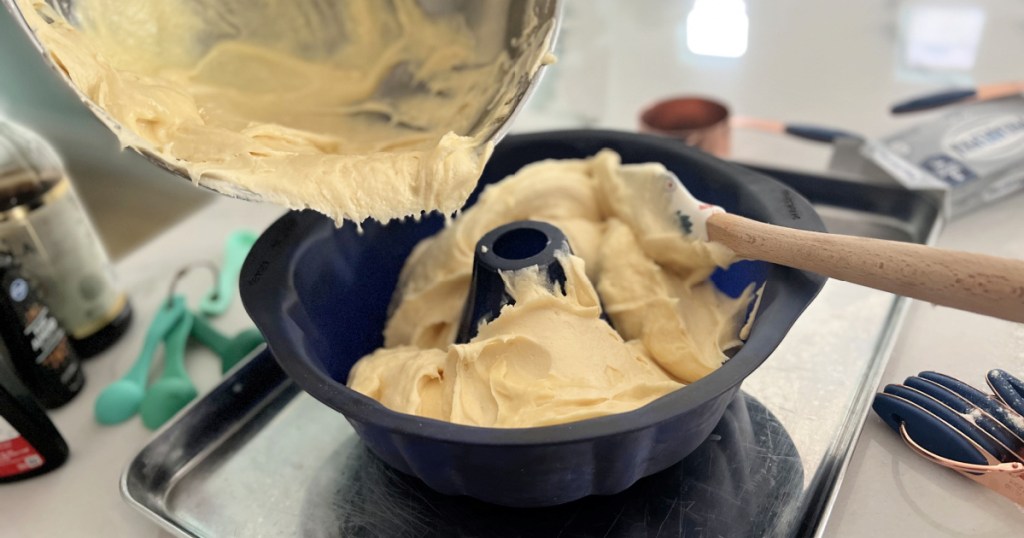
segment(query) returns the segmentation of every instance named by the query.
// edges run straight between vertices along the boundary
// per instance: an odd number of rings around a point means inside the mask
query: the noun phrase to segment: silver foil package
[[[880,148],[863,154],[907,188],[922,190],[946,190],[947,214],[957,216],[996,201],[1024,187],[1024,96],[1018,95],[989,101],[973,102],[958,106],[935,118],[880,140]]]

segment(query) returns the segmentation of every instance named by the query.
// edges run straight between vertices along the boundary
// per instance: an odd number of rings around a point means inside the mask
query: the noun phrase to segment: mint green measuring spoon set
[[[95,401],[95,417],[100,424],[111,425],[127,421],[138,413],[147,429],[157,429],[199,395],[187,372],[185,361],[188,342],[192,339],[208,348],[220,358],[222,373],[226,372],[264,342],[262,335],[254,328],[246,329],[231,337],[221,334],[209,320],[226,312],[233,298],[242,264],[257,235],[248,231],[236,231],[227,238],[222,269],[218,271],[212,263],[207,265],[215,274],[216,285],[202,297],[195,312],[189,309],[184,296],[175,292],[176,283],[196,265],[189,266],[179,271],[174,278],[167,299],[155,315],[148,329],[141,352],[132,366],[125,375],[105,388]],[[154,356],[163,344],[163,371],[155,381],[147,385]]]

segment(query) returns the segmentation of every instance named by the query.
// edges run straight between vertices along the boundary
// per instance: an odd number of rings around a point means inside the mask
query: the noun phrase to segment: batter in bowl
[[[514,63],[509,55],[509,0],[473,4],[465,9],[476,14],[472,28],[463,11],[425,11],[445,3],[410,0],[272,0],[255,4],[242,0],[75,0],[69,14],[60,14],[43,0],[17,0],[23,14],[49,55],[119,137],[123,145],[135,147],[184,171],[194,180],[228,194],[260,199],[298,209],[310,207],[340,221],[389,220],[436,210],[448,215],[458,210],[474,187],[492,150],[489,140],[498,123],[510,114],[516,89],[551,57],[545,53],[551,22],[542,24],[533,17],[532,2],[526,3],[526,16],[511,45],[525,50]]]
[[[401,412],[470,425],[494,427],[525,427],[557,424],[632,410],[706,375],[727,360],[726,350],[741,345],[740,335],[753,289],[734,299],[717,290],[708,278],[716,268],[729,266],[734,257],[727,248],[686,235],[673,214],[652,206],[652,197],[664,197],[664,168],[658,164],[623,167],[617,154],[606,150],[589,159],[539,162],[486,189],[477,202],[440,233],[420,243],[407,260],[396,291],[395,308],[386,326],[384,347],[358,361],[349,374],[349,386]],[[488,231],[517,220],[547,221],[563,230],[573,250],[558,257],[566,275],[565,287],[550,284],[536,267],[502,274],[508,292],[515,300],[466,344],[453,344],[470,284],[476,242]],[[602,304],[614,328],[600,318]]]

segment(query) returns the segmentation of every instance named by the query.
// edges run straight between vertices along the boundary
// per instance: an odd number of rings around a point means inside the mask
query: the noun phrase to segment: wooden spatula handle
[[[830,277],[942,305],[1018,322],[1024,322],[1024,261],[979,254],[933,248],[915,244],[805,231],[770,225],[731,214],[715,214],[706,221],[709,238],[729,247],[741,257],[766,261],[817,273]]]

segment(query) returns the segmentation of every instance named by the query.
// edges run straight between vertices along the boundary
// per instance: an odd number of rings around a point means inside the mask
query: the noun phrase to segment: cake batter
[[[227,194],[260,199],[298,209],[310,207],[340,221],[389,220],[436,210],[448,215],[458,210],[474,187],[491,152],[489,138],[497,120],[508,115],[518,81],[552,60],[542,43],[551,29],[532,18],[532,3],[516,45],[528,51],[514,64],[508,53],[508,0],[483,3],[472,8],[481,16],[471,29],[461,13],[427,13],[417,0],[272,0],[255,4],[241,0],[198,2],[186,0],[77,0],[68,20],[41,0],[17,0],[27,21],[57,65],[95,106],[123,144],[160,157],[197,181]]]
[[[348,385],[398,411],[463,424],[494,427],[524,427],[550,425],[632,410],[715,371],[727,358],[725,351],[741,344],[739,336],[752,290],[735,300],[718,291],[707,278],[716,269],[733,261],[729,249],[684,233],[674,215],[651,205],[652,196],[664,197],[664,168],[658,164],[623,167],[617,154],[606,150],[587,160],[541,161],[486,189],[479,201],[439,234],[420,243],[406,262],[396,293],[395,308],[385,328],[385,346],[360,360],[350,372]],[[567,276],[565,288],[553,287],[536,267],[503,274],[507,290],[514,299],[467,344],[453,344],[470,283],[476,242],[487,232],[506,223],[529,219],[549,222],[564,231],[574,253],[559,257]],[[600,318],[602,302],[614,328]]]

